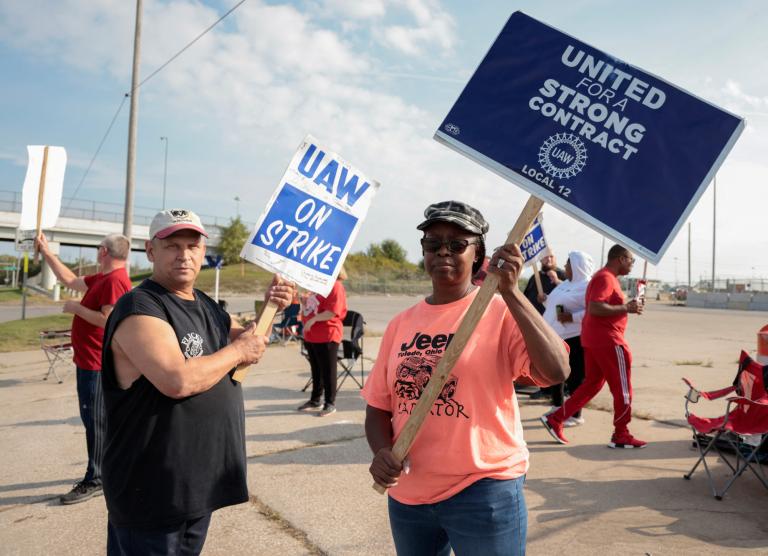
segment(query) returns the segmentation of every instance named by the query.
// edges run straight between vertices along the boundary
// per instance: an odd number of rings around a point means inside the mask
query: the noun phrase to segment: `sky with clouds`
[[[420,258],[416,227],[427,203],[458,197],[479,208],[491,223],[490,245],[500,244],[514,222],[528,194],[433,141],[432,135],[512,11],[520,10],[747,119],[747,127],[718,175],[717,272],[723,276],[768,276],[768,239],[764,230],[768,153],[768,18],[762,1],[676,1],[617,2],[606,0],[535,1],[347,0],[249,0],[140,89],[136,206],[160,207],[165,152],[160,136],[168,137],[168,204],[220,217],[234,216],[237,198],[244,219],[256,221],[301,139],[309,132],[383,184],[353,249],[390,237],[400,241],[414,261]],[[128,0],[0,0],[0,70],[5,76],[1,90],[0,191],[20,191],[26,167],[26,144],[65,145],[69,155],[64,195],[73,195],[105,130],[130,85],[135,6]],[[141,75],[146,77],[229,9],[237,0],[144,0]],[[123,203],[128,117],[127,102],[77,197]],[[551,207],[545,210],[548,238],[563,262],[567,251],[581,248],[600,260],[601,236]],[[712,192],[710,187],[691,216],[693,281],[710,276],[712,257]],[[687,235],[685,227],[658,267],[649,267],[648,277],[683,282],[687,275]]]

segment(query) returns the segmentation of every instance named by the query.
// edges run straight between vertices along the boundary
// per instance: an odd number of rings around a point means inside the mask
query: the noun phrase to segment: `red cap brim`
[[[154,237],[156,237],[160,239],[164,239],[173,234],[181,230],[186,229],[190,229],[196,231],[208,239],[208,234],[201,228],[192,224],[186,223],[181,224],[177,224],[164,229],[157,232]]]

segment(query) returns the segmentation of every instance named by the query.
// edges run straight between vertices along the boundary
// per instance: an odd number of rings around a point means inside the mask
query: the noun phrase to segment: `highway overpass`
[[[97,247],[105,235],[112,233],[122,233],[123,225],[123,204],[79,199],[66,199],[62,199],[62,210],[54,228],[45,231],[49,240],[65,245],[88,247]],[[14,241],[17,228],[20,220],[21,204],[21,192],[0,190],[0,241]],[[132,250],[144,251],[144,243],[148,238],[149,223],[159,208],[136,206],[134,210],[134,223],[132,229]],[[201,219],[209,235],[208,246],[215,251],[219,241],[221,227],[229,224],[230,219],[200,214]],[[249,228],[253,225],[246,223]]]

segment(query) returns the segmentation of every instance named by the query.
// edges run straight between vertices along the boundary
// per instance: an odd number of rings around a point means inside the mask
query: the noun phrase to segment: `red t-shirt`
[[[88,288],[80,304],[89,309],[99,312],[104,305],[114,305],[123,294],[131,290],[131,283],[125,268],[120,268],[106,274],[98,273],[93,275],[85,276],[84,280]],[[77,367],[85,370],[100,371],[104,329],[91,324],[83,318],[75,315],[72,323],[71,336],[74,352],[73,360]]]
[[[595,316],[590,314],[589,305],[591,301],[607,303],[611,305],[623,305],[626,301],[617,277],[607,269],[603,268],[594,274],[587,288],[585,298],[587,310],[582,322],[581,337],[581,344],[586,347],[596,348],[614,345],[626,345],[624,334],[628,318],[626,313],[614,316]]]
[[[343,320],[346,316],[347,312],[346,293],[341,281],[337,280],[327,297],[313,293],[308,296],[304,304],[302,313],[304,324],[316,315],[325,311],[330,311],[335,314],[330,320],[315,322],[310,329],[304,331],[304,340],[311,343],[341,342],[343,335]]]

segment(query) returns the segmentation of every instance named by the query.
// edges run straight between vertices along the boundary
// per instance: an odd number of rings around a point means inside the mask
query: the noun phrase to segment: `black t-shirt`
[[[544,305],[537,300],[538,292],[535,282],[535,277],[531,275],[524,291],[525,296],[534,306],[540,314],[544,313],[545,309]],[[538,271],[541,278],[543,292],[548,295],[556,286],[547,274],[546,272]],[[556,267],[555,271],[560,281],[566,280],[565,270]]]
[[[117,383],[111,346],[113,336],[120,323],[130,315],[148,315],[168,322],[175,332],[182,352],[188,358],[212,354],[229,344],[230,317],[210,297],[195,289],[195,300],[183,300],[153,281],[145,280],[142,284],[122,297],[115,306],[106,324],[102,364],[102,380],[107,416],[107,439],[102,471],[103,484],[110,522],[117,526],[147,528],[172,524],[199,517],[222,507],[247,501],[244,413],[241,385],[226,375],[208,391],[182,399],[173,399],[163,395],[143,374],[128,389],[122,390]],[[143,349],[139,344],[129,349]]]

